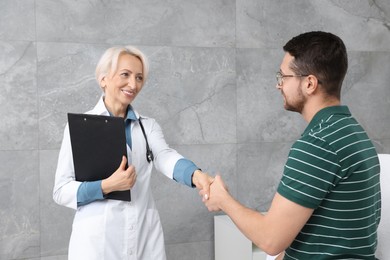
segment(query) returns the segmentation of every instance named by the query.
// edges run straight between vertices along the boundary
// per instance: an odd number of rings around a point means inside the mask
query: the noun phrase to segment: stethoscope
[[[148,141],[143,125],[141,121],[141,118],[139,118],[138,122],[139,122],[142,132],[146,142],[146,158],[148,162],[149,163],[154,160],[154,156],[152,151],[151,150],[149,146]]]
[[[141,118],[139,118],[138,121],[140,125],[142,132],[146,142],[146,158],[148,162],[149,163],[154,160],[154,156],[152,151],[151,150],[149,146],[148,141],[143,125],[141,121]],[[110,113],[112,112],[109,112],[110,116],[114,116]]]

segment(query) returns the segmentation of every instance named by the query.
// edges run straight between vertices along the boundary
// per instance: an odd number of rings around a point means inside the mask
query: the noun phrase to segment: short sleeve
[[[309,136],[305,136],[294,143],[291,149],[286,163],[284,168],[284,172],[280,183],[277,190],[280,195],[302,206],[315,209],[333,188],[341,179],[340,174],[341,168],[338,159],[337,154],[327,142],[317,137]]]

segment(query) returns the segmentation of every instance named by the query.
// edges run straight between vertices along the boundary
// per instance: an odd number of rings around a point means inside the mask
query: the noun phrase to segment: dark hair
[[[348,67],[348,61],[346,48],[342,40],[337,36],[330,33],[318,31],[314,31],[301,34],[293,38],[283,46],[283,50],[294,57],[289,67],[297,74],[306,75],[313,75],[317,77],[325,93],[340,98],[341,87]]]

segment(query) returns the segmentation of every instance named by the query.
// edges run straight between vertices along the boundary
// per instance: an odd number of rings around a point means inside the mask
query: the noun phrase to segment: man
[[[282,178],[269,210],[265,215],[244,206],[234,199],[227,190],[220,176],[217,175],[211,187],[210,197],[203,200],[210,211],[223,210],[233,221],[242,232],[260,248],[270,255],[279,255],[279,259],[375,259],[375,252],[377,244],[377,228],[380,220],[381,204],[379,177],[379,163],[376,150],[364,130],[351,115],[348,107],[340,105],[340,95],[342,83],[348,67],[346,48],[341,39],[333,34],[324,32],[308,32],[293,38],[283,47],[285,54],[277,76],[277,87],[283,96],[285,110],[299,112],[309,124],[300,138],[291,147]]]

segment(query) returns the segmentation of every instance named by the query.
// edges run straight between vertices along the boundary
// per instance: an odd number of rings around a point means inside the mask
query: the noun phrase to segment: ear
[[[313,75],[309,75],[308,77],[307,75],[305,89],[307,94],[310,95],[311,95],[317,91],[318,87],[318,81],[317,77]]]
[[[107,84],[106,81],[106,76],[103,76],[100,80],[99,85],[100,83],[100,86],[102,89],[104,91]]]

